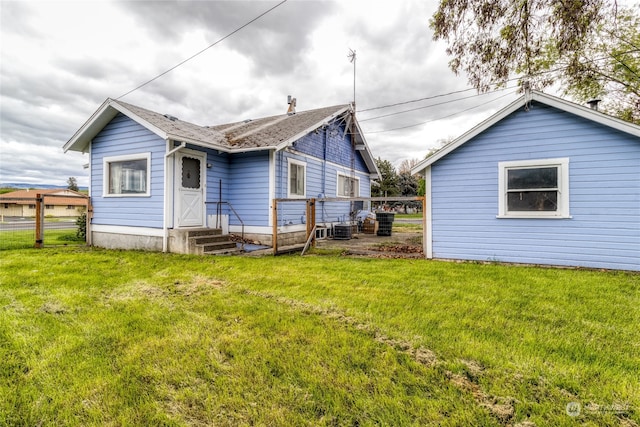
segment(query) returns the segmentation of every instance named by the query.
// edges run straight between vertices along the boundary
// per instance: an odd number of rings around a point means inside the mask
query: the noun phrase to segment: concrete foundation
[[[112,233],[98,232],[92,232],[91,241],[93,246],[109,249],[145,250],[150,251],[162,251],[163,244],[162,237]]]

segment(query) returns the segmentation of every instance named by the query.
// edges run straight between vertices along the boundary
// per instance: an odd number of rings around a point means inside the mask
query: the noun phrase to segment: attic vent
[[[174,116],[168,114],[164,114],[163,116],[168,119],[172,121],[174,121],[178,120],[178,118]]]
[[[252,121],[252,119],[247,119],[242,122],[244,123],[248,123]]]
[[[592,110],[594,110],[598,111],[598,105],[601,100],[599,99],[593,99],[587,102],[587,103]]]

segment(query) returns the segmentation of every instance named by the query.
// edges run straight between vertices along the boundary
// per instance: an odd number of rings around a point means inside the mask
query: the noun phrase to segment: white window
[[[304,198],[306,194],[306,164],[302,162],[290,159],[288,161],[289,168],[288,191],[288,198]]]
[[[569,211],[569,159],[564,157],[559,159],[550,159],[504,162],[498,163],[499,173],[499,218],[570,218]]]
[[[150,153],[142,153],[140,154],[110,157],[105,157],[103,162],[104,168],[104,184],[103,195],[106,197],[114,197],[149,196],[150,176],[149,172],[150,168]]]
[[[337,197],[359,197],[359,179],[340,174],[338,174],[337,179]]]

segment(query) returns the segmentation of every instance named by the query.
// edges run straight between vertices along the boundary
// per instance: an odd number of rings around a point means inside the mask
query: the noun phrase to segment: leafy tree
[[[565,77],[567,85],[566,92],[583,101],[602,97],[604,110],[624,120],[640,124],[640,16],[636,15],[629,9],[621,9],[618,14],[617,25],[613,26],[607,23],[601,24],[591,42],[586,45],[580,54],[566,59],[558,58],[558,63],[564,65],[569,71]],[[595,61],[591,58],[606,58],[606,60]]]
[[[418,182],[418,186],[417,195],[420,196],[425,196],[426,194],[426,182],[424,178],[419,178]]]
[[[402,161],[398,169],[398,181],[400,193],[403,196],[416,196],[418,191],[419,181],[418,177],[411,175],[411,169],[421,161],[418,159],[414,158],[412,159],[406,159]]]
[[[410,173],[411,169],[420,162],[420,160],[415,158],[411,158],[413,159],[406,159],[402,161],[398,169],[398,173],[400,174],[405,173]]]
[[[70,190],[77,191],[79,191],[79,188],[77,184],[77,179],[74,177],[69,177],[67,181],[68,187],[66,187]]]
[[[394,167],[388,160],[383,160],[379,157],[375,161],[382,177],[378,186],[372,186],[371,192],[373,197],[381,197],[394,196],[400,194],[398,183],[398,176]]]
[[[448,65],[457,74],[463,71],[468,75],[469,82],[480,91],[503,86],[515,75],[520,76],[520,86],[526,81],[532,88],[541,89],[558,82],[565,91],[583,101],[593,97],[607,96],[613,99],[602,106],[626,120],[638,120],[637,112],[640,108],[640,23],[636,10],[618,7],[616,0],[588,0],[574,1],[538,0],[441,0],[430,22],[436,40],[442,39],[448,42],[447,52],[452,58]]]

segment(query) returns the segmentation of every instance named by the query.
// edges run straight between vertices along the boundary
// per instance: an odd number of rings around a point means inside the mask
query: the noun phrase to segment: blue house
[[[91,214],[87,232],[90,244],[101,247],[180,252],[193,252],[190,237],[209,229],[221,229],[225,233],[244,233],[244,237],[271,246],[275,229],[279,245],[303,242],[306,236],[306,198],[334,198],[316,209],[316,222],[328,227],[349,217],[355,207],[348,199],[369,197],[371,180],[380,177],[377,167],[350,105],[341,105],[300,112],[291,109],[287,114],[216,126],[199,126],[166,114],[161,114],[117,100],[107,99],[64,146],[64,150],[89,153]],[[274,218],[273,199],[295,200],[282,206]]]
[[[640,270],[640,127],[587,108],[537,91],[524,95],[414,167],[411,172],[425,178],[427,204],[424,244],[426,258],[490,261],[630,270]]]

